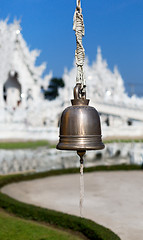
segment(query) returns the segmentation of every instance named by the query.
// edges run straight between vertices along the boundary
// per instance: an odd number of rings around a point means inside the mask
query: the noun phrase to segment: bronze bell
[[[81,84],[77,84],[75,88],[74,89],[74,100],[71,100],[72,104],[73,105],[69,107],[64,110],[61,117],[60,128],[60,138],[59,142],[57,146],[57,149],[62,150],[76,150],[81,157],[82,151],[84,155],[86,150],[99,150],[104,148],[104,144],[102,143],[101,132],[100,120],[99,115],[95,108],[93,107],[88,106],[89,102],[85,95],[81,96]]]

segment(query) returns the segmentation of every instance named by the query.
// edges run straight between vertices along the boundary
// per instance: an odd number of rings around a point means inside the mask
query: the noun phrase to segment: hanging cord
[[[86,152],[87,151],[77,151],[78,156],[79,154],[80,160],[80,200],[79,204],[80,208],[80,216],[83,217],[83,209],[84,195],[84,179],[83,175],[84,163],[83,157]]]
[[[83,209],[84,195],[84,182],[83,171],[84,167],[83,163],[80,163],[80,216],[83,217]]]
[[[81,1],[79,0],[77,0],[77,7],[80,8],[81,8]]]
[[[77,72],[76,83],[82,84],[81,85],[81,90],[83,94],[86,90],[86,84],[84,74],[83,68],[85,57],[85,52],[82,43],[82,37],[84,36],[85,32],[83,18],[81,6],[81,4],[80,0],[77,0],[77,6],[75,11],[74,16],[73,30],[75,31],[76,39],[77,48],[75,52],[75,56],[77,68]]]

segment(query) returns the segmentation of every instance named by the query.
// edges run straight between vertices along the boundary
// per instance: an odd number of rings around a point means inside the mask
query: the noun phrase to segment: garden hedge
[[[0,208],[2,208],[8,212],[16,215],[22,218],[36,221],[50,224],[68,230],[68,229],[82,233],[87,239],[96,240],[121,240],[118,236],[110,230],[90,220],[71,215],[59,212],[52,210],[46,209],[28,204],[20,202],[7,196],[6,194],[0,193]],[[78,173],[79,169],[74,168],[72,169],[52,170],[52,171],[30,174],[21,174],[4,176],[0,176],[0,188],[10,183],[24,181],[51,176],[65,174],[74,173]],[[113,170],[138,170],[142,167],[135,165],[117,165],[115,166],[101,166],[89,168],[85,168],[85,172]]]

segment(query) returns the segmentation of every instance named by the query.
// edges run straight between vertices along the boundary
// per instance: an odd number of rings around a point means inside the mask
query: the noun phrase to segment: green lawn
[[[47,141],[46,140],[43,140],[39,141],[35,141],[19,142],[0,142],[0,149],[22,149],[35,148],[42,147],[46,146],[50,148],[55,148],[56,146],[55,144],[51,144]],[[143,142],[143,139],[121,139],[115,140],[115,139],[113,140],[106,140],[104,141],[105,145],[107,143],[112,143],[116,142],[118,143],[122,142],[126,143],[135,142]]]
[[[0,149],[23,149],[34,148],[46,146],[51,148],[54,147],[55,147],[55,145],[51,145],[48,141],[44,141],[44,140],[42,141],[36,141],[20,142],[0,142]]]
[[[88,219],[82,218],[75,216],[52,210],[43,208],[28,204],[17,201],[0,192],[0,240],[47,240],[47,239],[51,240],[58,239],[56,240],[65,239],[72,240],[80,239],[103,240],[121,240],[118,236],[110,230]],[[0,176],[0,188],[8,184],[23,181],[59,175],[64,174],[75,173],[79,172],[79,169],[75,168],[71,169],[52,170],[47,172],[43,172],[32,174],[20,174],[4,176]],[[85,168],[85,172],[99,171],[124,170],[130,170],[141,169],[141,167],[131,166],[127,166],[121,165],[114,168],[108,166],[89,168]],[[57,230],[57,226],[61,229],[70,230],[70,232],[64,232],[64,235],[60,235],[61,231]],[[9,215],[4,212],[7,212],[14,215],[15,217]],[[71,235],[76,233],[80,233],[80,235]],[[48,228],[44,225],[48,224]],[[56,225],[56,229],[52,227]],[[5,210],[3,213],[1,209]],[[35,222],[31,222],[32,219]],[[21,218],[26,219],[22,220]],[[52,232],[55,231],[55,233]]]
[[[106,144],[107,143],[142,143],[143,141],[143,139],[140,138],[136,139],[128,139],[124,138],[126,139],[118,139],[104,140],[102,141]]]
[[[56,148],[56,145],[55,144],[51,144],[47,141],[46,140],[43,140],[39,141],[35,141],[19,142],[0,142],[0,149],[24,149],[35,148],[42,147],[46,146],[50,148]],[[112,143],[116,142],[118,143],[122,142],[124,143],[137,142],[135,143],[139,142],[143,142],[143,139],[119,139],[117,140],[108,140],[102,141],[106,144],[107,143]]]
[[[51,227],[38,224],[33,222],[20,219],[16,217],[11,216],[3,211],[0,211],[0,240],[79,240],[83,239],[79,237],[63,231]]]

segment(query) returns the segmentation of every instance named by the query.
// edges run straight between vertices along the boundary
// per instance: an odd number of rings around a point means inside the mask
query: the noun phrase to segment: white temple
[[[87,94],[89,98],[93,100],[93,102],[101,102],[107,104],[112,104],[124,107],[124,106],[129,107],[129,103],[130,104],[130,108],[134,107],[141,108],[143,105],[143,98],[139,98],[135,96],[129,97],[125,91],[124,82],[118,70],[117,66],[115,66],[113,72],[108,68],[108,65],[106,61],[102,57],[101,49],[102,48],[98,47],[96,60],[93,62],[91,66],[89,65],[88,60],[86,57],[85,68],[85,73],[87,81]],[[65,92],[69,90],[67,94],[71,96],[70,90],[74,88],[73,87],[75,83],[76,71],[76,66],[75,66],[69,71],[66,69],[64,74],[63,77],[65,81],[66,85],[65,89],[63,90],[65,91],[63,95],[65,95]]]
[[[38,50],[30,51],[21,33],[20,23],[17,20],[10,24],[6,21],[0,21],[0,59],[1,57],[0,71],[0,139],[48,139],[53,140],[58,138],[58,124],[60,115],[64,108],[70,104],[70,101],[73,97],[73,87],[75,86],[76,72],[76,68],[75,64],[70,71],[66,70],[63,75],[63,78],[65,82],[65,88],[60,90],[60,95],[56,100],[52,101],[45,100],[41,91],[41,86],[47,87],[52,76],[51,72],[43,78],[43,73],[46,67],[45,62],[40,66],[36,66],[35,62],[40,53]],[[126,94],[123,80],[116,66],[113,71],[109,70],[109,69],[106,61],[102,59],[101,49],[98,48],[96,60],[90,66],[87,59],[85,63],[85,74],[87,81],[87,95],[91,100],[90,105],[94,106],[100,113],[104,130],[104,135],[107,137],[110,127],[116,127],[116,133],[113,129],[113,134],[120,135],[121,132],[120,127],[128,129],[127,125],[132,125],[129,130],[125,133],[125,130],[121,133],[127,135],[133,126],[143,126],[143,116],[142,112],[143,106],[143,99],[135,96],[131,98]],[[140,131],[136,129],[136,134],[140,135]]]
[[[0,93],[1,98],[0,105],[8,108],[15,109],[19,106],[27,106],[27,101],[31,100],[36,100],[37,96],[40,92],[40,82],[42,81],[41,76],[45,68],[45,63],[38,67],[35,66],[35,62],[38,55],[39,55],[39,51],[35,50],[30,52],[20,32],[20,27],[19,22],[16,21],[12,24],[7,24],[7,21],[0,21],[0,54],[1,58],[0,73],[0,87],[1,95]]]
[[[119,72],[117,67],[115,65],[113,72],[109,69],[106,60],[102,59],[101,49],[102,48],[98,47],[96,60],[90,66],[87,58],[85,64],[85,73],[87,81],[87,98],[91,99],[90,104],[96,108],[100,112],[103,125],[109,126],[116,127],[131,125],[142,125],[143,121],[143,116],[142,112],[143,106],[143,98],[139,98],[136,96],[129,97],[125,90],[124,82]],[[72,96],[72,90],[75,84],[76,72],[76,66],[72,66],[74,67],[69,71],[66,69],[64,73],[63,78],[65,82],[65,88],[61,90],[60,95],[61,99],[64,99],[65,104]]]
[[[47,65],[44,63],[40,66],[35,65],[36,60],[40,53],[40,51],[36,50],[30,51],[20,32],[21,29],[18,21],[14,21],[12,24],[8,24],[6,19],[6,21],[0,21],[0,55],[1,59],[0,70],[0,128],[3,131],[7,131],[7,129],[19,130],[24,129],[30,126],[40,126],[45,125],[48,117],[48,112],[44,110],[47,109],[48,102],[43,99],[43,95],[41,91],[41,86],[45,85],[48,86],[50,80],[53,74],[46,75],[44,79],[43,79],[42,75]]]

